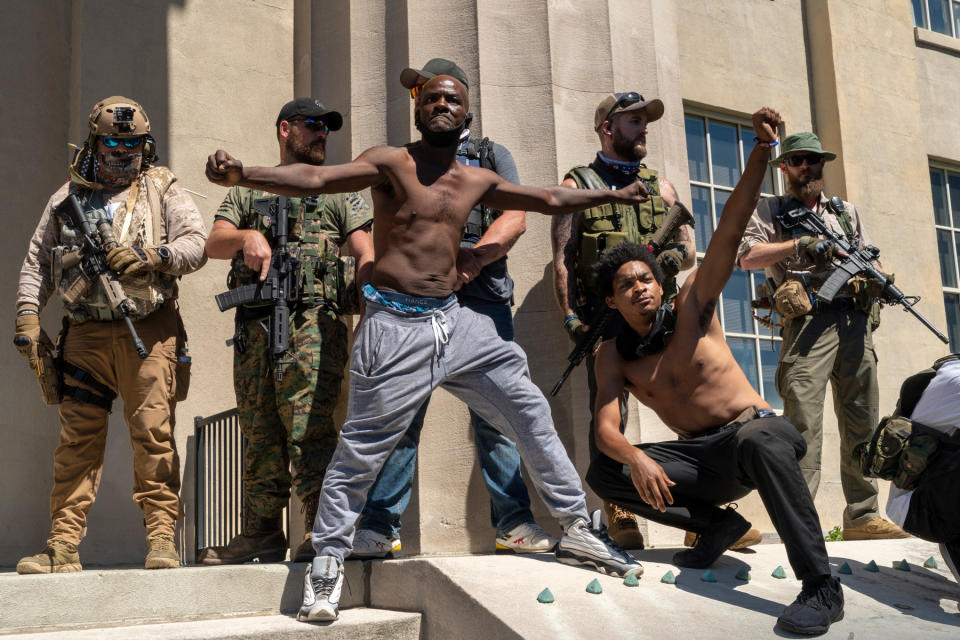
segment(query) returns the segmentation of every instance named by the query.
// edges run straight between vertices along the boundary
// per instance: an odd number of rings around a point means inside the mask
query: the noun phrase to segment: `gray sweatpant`
[[[438,385],[444,387],[517,444],[518,450],[545,505],[564,527],[578,518],[588,518],[580,479],[555,431],[548,403],[539,388],[532,383],[525,354],[517,344],[500,339],[490,318],[463,307],[453,298],[439,309],[422,312],[401,312],[370,301],[351,354],[348,413],[334,456],[326,472],[311,540],[318,556],[334,556],[342,561],[351,551],[355,524],[361,513],[369,490],[385,462],[424,401]]]

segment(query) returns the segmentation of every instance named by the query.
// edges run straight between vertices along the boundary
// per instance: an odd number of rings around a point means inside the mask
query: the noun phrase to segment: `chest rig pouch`
[[[591,267],[605,250],[626,241],[647,245],[663,222],[667,210],[660,194],[657,171],[641,166],[635,180],[642,182],[650,194],[650,198],[645,202],[634,205],[609,203],[583,211],[577,267],[578,291],[583,292],[595,289]],[[606,173],[605,168],[594,163],[589,166],[575,166],[569,173],[580,189],[591,189],[610,190],[612,181],[606,181],[600,172]]]
[[[287,252],[299,261],[300,268],[299,283],[300,296],[299,303],[309,307],[323,306],[339,314],[351,314],[359,311],[359,300],[355,284],[355,262],[352,256],[341,256],[339,246],[322,228],[321,219],[326,201],[326,194],[315,197],[300,198],[289,198],[285,213],[288,217]],[[275,204],[277,197],[255,197],[263,192],[254,192],[251,196],[249,216],[251,228],[264,234],[271,246],[276,245],[271,230],[270,210],[278,210]],[[245,265],[241,251],[232,260],[227,282],[228,288],[232,289],[257,282],[260,275]]]

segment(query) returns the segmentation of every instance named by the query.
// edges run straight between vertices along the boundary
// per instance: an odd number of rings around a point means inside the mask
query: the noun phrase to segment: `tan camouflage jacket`
[[[146,243],[142,234],[134,234],[132,244],[143,246],[164,246],[170,251],[170,261],[161,271],[168,276],[180,276],[198,270],[206,260],[204,248],[207,233],[200,213],[192,199],[180,186],[173,174],[166,167],[155,167],[140,175],[149,174],[147,178],[170,184],[162,194],[161,206],[160,237],[151,244]],[[18,287],[17,308],[31,304],[43,308],[56,287],[51,270],[51,255],[54,249],[62,244],[62,223],[53,212],[71,194],[79,190],[68,181],[52,195],[44,209],[37,227],[31,239],[21,270]],[[103,193],[106,205],[118,205],[115,221],[121,221],[131,191],[130,187],[120,191]],[[167,278],[172,284],[172,290],[164,293],[167,300],[177,298],[177,287],[175,278]],[[122,235],[115,229],[115,234],[118,238]]]

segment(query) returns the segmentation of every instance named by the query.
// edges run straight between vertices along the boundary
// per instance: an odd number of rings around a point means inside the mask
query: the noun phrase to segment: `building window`
[[[692,201],[691,209],[696,220],[695,234],[698,258],[703,256],[723,207],[742,173],[744,162],[754,147],[754,133],[748,122],[688,111],[685,115],[686,140]],[[753,315],[750,302],[756,295],[756,287],[766,279],[763,271],[744,271],[736,267],[721,296],[717,311],[728,345],[750,382],[773,408],[782,411],[782,402],[775,389],[774,381],[781,339],[769,328],[761,326]],[[763,195],[774,194],[775,172],[770,168],[764,181]]]
[[[931,183],[940,268],[947,322],[947,331],[952,352],[960,352],[960,171],[935,166],[930,169]]]
[[[960,0],[911,0],[913,12],[914,26],[927,29],[950,36],[960,38]]]

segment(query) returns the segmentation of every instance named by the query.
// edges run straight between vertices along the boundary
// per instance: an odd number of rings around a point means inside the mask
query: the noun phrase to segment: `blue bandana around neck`
[[[612,169],[631,177],[635,177],[640,169],[643,165],[640,161],[632,162],[628,162],[612,159],[607,157],[600,151],[598,151],[597,156],[600,161]]]

